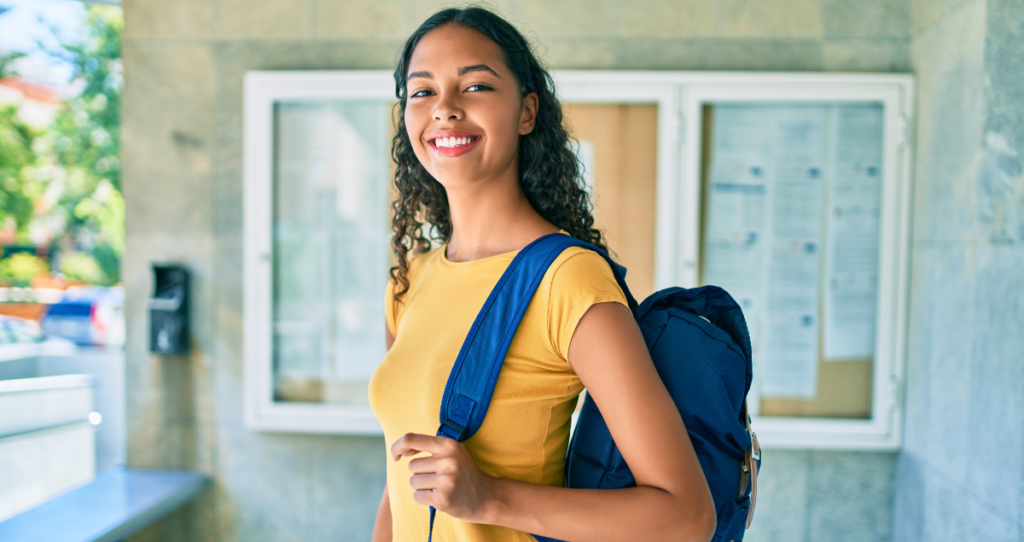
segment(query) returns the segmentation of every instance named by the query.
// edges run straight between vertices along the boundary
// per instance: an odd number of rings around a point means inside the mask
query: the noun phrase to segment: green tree
[[[20,243],[28,243],[28,231],[33,221],[64,225],[63,231],[55,232],[51,244],[62,260],[61,267],[70,277],[100,284],[113,284],[120,281],[120,262],[124,244],[124,201],[121,195],[120,129],[122,76],[121,71],[121,37],[124,21],[119,7],[91,5],[88,10],[84,39],[71,43],[54,34],[63,43],[58,49],[47,49],[39,42],[40,49],[67,62],[74,68],[73,86],[82,90],[64,103],[51,126],[39,133],[18,120],[16,107],[0,108],[0,230],[13,218]],[[0,76],[14,75],[14,62],[22,53],[0,54]],[[0,264],[0,277],[8,275],[16,266],[4,259]],[[45,192],[47,200],[40,205]]]
[[[38,162],[32,147],[35,136],[30,128],[16,118],[17,109],[13,106],[0,107],[0,229],[5,228],[7,223],[12,219],[18,232],[24,232],[33,216],[35,203],[42,192],[43,187],[32,175],[33,167]]]
[[[35,135],[30,128],[18,120],[16,106],[0,106],[0,229],[5,229],[8,222],[12,219],[18,232],[24,232],[32,217],[36,198],[39,191],[37,186],[31,186],[25,171],[36,162],[32,146]],[[7,52],[0,55],[0,77],[9,76],[13,70],[13,62],[25,54],[17,52]],[[0,16],[11,9],[0,6]]]
[[[121,36],[123,29],[123,20],[120,8],[94,5],[89,8],[86,38],[82,43],[64,45],[65,56],[76,69],[76,83],[83,85],[82,93],[69,101],[54,122],[54,131],[58,136],[54,143],[59,163],[68,169],[81,168],[88,172],[89,180],[85,186],[90,192],[104,179],[120,191],[120,139],[121,91],[123,84],[121,54]],[[69,211],[75,206],[69,202]]]
[[[13,280],[15,286],[29,286],[31,280],[37,275],[49,271],[48,265],[44,261],[33,255],[21,252],[12,255],[0,261],[0,277],[8,278]]]
[[[82,92],[67,102],[53,123],[50,142],[57,162],[65,171],[65,188],[57,204],[67,224],[65,235],[60,244],[63,250],[73,247],[90,253],[105,277],[101,282],[112,284],[120,280],[120,259],[123,252],[124,232],[124,202],[120,192],[121,180],[120,145],[121,91],[123,84],[121,54],[123,19],[120,8],[94,5],[89,8],[86,36],[82,42],[64,45],[65,58],[76,68],[75,83],[82,86]]]

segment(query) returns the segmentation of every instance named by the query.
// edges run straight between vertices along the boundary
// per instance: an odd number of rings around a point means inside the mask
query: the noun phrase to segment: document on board
[[[761,390],[761,395],[771,397],[786,397],[810,399],[816,396],[818,371],[818,328],[816,316],[809,314],[768,313],[766,320],[766,335]]]
[[[828,107],[786,107],[777,109],[778,116],[774,130],[773,174],[769,202],[771,241],[767,269],[766,334],[763,355],[765,368],[761,391],[764,396],[814,398],[817,390],[818,348],[818,312],[821,263],[822,219],[825,178],[823,173],[826,162],[826,127]]]
[[[846,105],[834,107],[832,124],[833,155],[827,219],[827,246],[823,311],[824,325],[823,355],[827,362],[867,358],[873,356],[878,278],[878,262],[880,219],[880,191],[883,117],[881,105]]]
[[[706,221],[703,240],[704,252],[702,260],[704,282],[725,288],[742,308],[751,338],[755,358],[759,358],[760,337],[763,333],[761,315],[764,311],[763,280],[765,245],[767,186],[771,160],[771,140],[765,136],[772,123],[772,112],[763,108],[736,107],[724,106],[715,110],[713,152],[710,166]]]

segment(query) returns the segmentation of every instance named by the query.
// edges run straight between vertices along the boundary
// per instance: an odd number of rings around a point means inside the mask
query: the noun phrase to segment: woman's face
[[[496,44],[478,32],[455,24],[446,24],[426,34],[416,46],[410,60],[407,81],[407,102],[404,117],[410,141],[417,157],[428,172],[448,189],[501,178],[510,171],[517,173],[518,136],[530,133],[533,129],[537,106],[537,96],[532,92],[524,98],[520,96],[518,81],[505,64],[501,50]]]

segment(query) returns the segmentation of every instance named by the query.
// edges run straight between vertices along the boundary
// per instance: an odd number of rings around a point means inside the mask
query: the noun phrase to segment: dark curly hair
[[[395,285],[394,298],[398,302],[409,289],[408,271],[409,253],[418,254],[429,250],[431,239],[447,243],[451,239],[452,228],[446,189],[427,172],[414,154],[403,117],[407,102],[406,81],[411,57],[416,46],[425,35],[442,25],[455,24],[478,31],[500,47],[507,65],[516,78],[523,97],[532,92],[538,95],[538,111],[533,132],[519,137],[518,161],[520,185],[529,203],[544,219],[575,237],[607,251],[604,236],[594,225],[591,202],[585,189],[578,160],[571,148],[569,131],[564,124],[561,105],[556,97],[553,79],[537,60],[525,39],[516,28],[499,16],[481,7],[470,7],[462,9],[453,8],[439,11],[422,23],[405,44],[394,73],[398,113],[397,132],[393,139],[392,157],[396,164],[394,180],[398,195],[393,203],[392,246],[398,265],[390,270]]]

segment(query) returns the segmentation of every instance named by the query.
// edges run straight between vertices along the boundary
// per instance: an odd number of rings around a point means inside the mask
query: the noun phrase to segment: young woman
[[[581,248],[568,249],[551,266],[531,302],[507,354],[485,422],[477,434],[462,444],[436,435],[440,403],[447,377],[476,313],[517,251],[542,235],[561,231],[605,249],[601,233],[596,229],[550,76],[538,63],[521,34],[500,17],[480,8],[442,10],[427,20],[407,42],[394,75],[401,114],[392,154],[397,163],[393,248],[398,261],[386,294],[387,354],[370,382],[370,400],[390,446],[386,485],[374,529],[373,541],[427,542],[430,505],[438,510],[432,536],[437,542],[534,542],[530,533],[563,540],[610,541],[709,541],[717,522],[712,497],[680,415],[654,369],[642,337],[607,263],[597,254]],[[571,414],[584,385],[595,400],[636,480],[637,487],[618,490],[564,489],[564,462]],[[428,222],[445,244],[432,251],[424,230]]]

